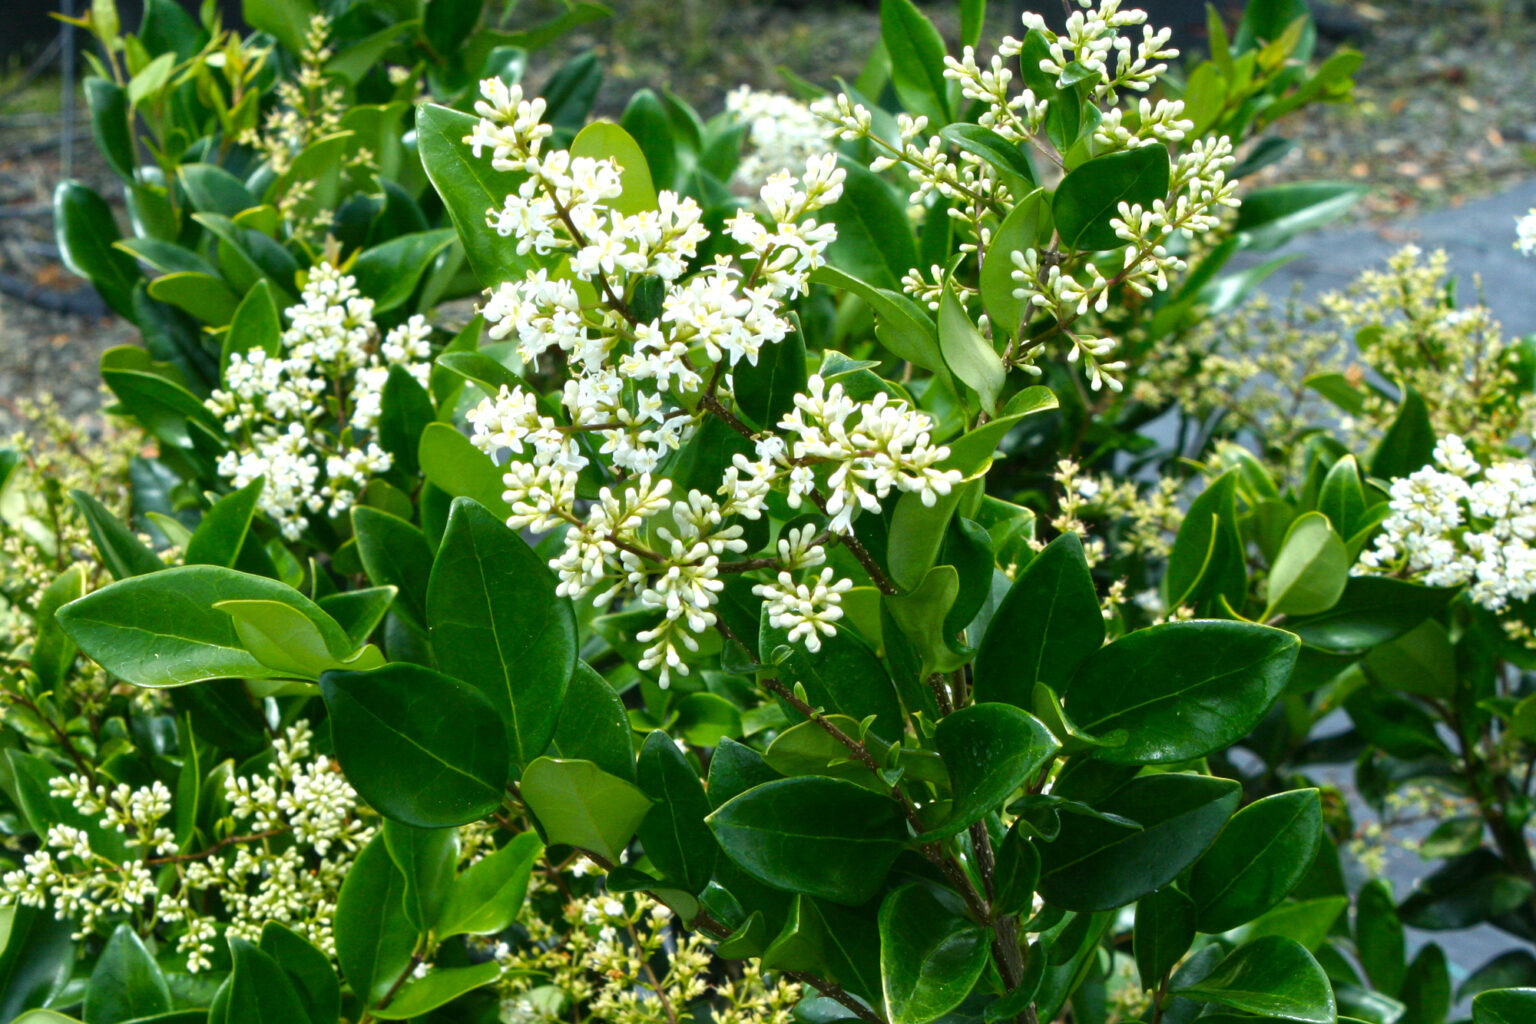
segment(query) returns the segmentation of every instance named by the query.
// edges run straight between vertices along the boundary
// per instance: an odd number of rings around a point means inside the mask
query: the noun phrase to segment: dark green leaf
[[[501,976],[502,966],[494,960],[468,966],[435,968],[424,977],[408,982],[390,1002],[387,1008],[375,1008],[370,1015],[381,1020],[405,1020],[417,1018],[448,1003],[466,993],[494,982]]]
[[[83,1017],[87,1024],[114,1024],[169,1011],[171,1007],[170,990],[160,970],[139,938],[128,925],[119,925],[97,959],[86,991]]]
[[[642,748],[638,765],[638,784],[655,805],[639,827],[638,836],[648,856],[669,882],[680,885],[693,894],[701,892],[713,873],[719,846],[704,819],[711,813],[711,805],[697,774],[668,735],[658,729],[648,736]]]
[[[1102,647],[1105,630],[1097,596],[1079,537],[1068,531],[1047,545],[1021,572],[990,622],[977,655],[974,672],[976,700],[1004,702],[1026,708],[1032,707],[1035,682],[1043,682],[1060,691],[1084,659]]]
[[[1272,186],[1246,193],[1235,225],[1242,248],[1263,251],[1276,248],[1297,235],[1318,228],[1343,216],[1368,192],[1364,185],[1309,181]]]
[[[398,592],[392,609],[409,625],[425,633],[428,620],[426,604],[433,559],[431,548],[421,530],[394,515],[366,506],[358,505],[351,512],[358,553],[370,581],[377,586],[395,586]]]
[[[1294,636],[1280,630],[1242,622],[1188,621],[1167,623],[1131,633],[1091,654],[1080,666],[1064,697],[1066,709],[1080,728],[1097,735],[1125,728],[1129,734],[1125,744],[1100,750],[1098,758],[1121,764],[1174,763],[1200,757],[1235,743],[1255,727],[1284,689],[1301,646]]]
[[[382,825],[386,848],[404,880],[403,903],[407,921],[421,933],[434,928],[456,871],[459,852],[458,834],[453,828],[417,828],[387,819]]]
[[[595,854],[612,863],[618,863],[624,850],[651,808],[651,800],[632,783],[603,771],[590,761],[555,759],[541,756],[528,765],[519,786],[523,800],[538,819],[550,844],[566,844]]]
[[[885,51],[890,57],[891,83],[906,111],[928,117],[930,129],[942,128],[949,120],[947,97],[948,82],[944,75],[945,46],[942,38],[933,25],[910,0],[881,0],[881,36]]]
[[[298,993],[277,961],[246,940],[235,937],[228,937],[233,964],[228,999],[227,1019],[230,1024],[289,1024],[307,1019],[306,1011]]]
[[[327,672],[319,682],[329,711],[337,757],[354,789],[384,816],[423,828],[436,828],[473,822],[492,813],[503,800],[507,761],[506,736],[493,706],[471,686],[453,678],[415,665],[398,663],[368,672]]]
[[[337,958],[349,987],[368,1003],[379,997],[408,969],[418,934],[405,918],[403,903],[404,879],[391,861],[382,835],[377,835],[360,853],[345,876],[339,895],[334,926]]]
[[[260,950],[280,965],[306,1013],[310,1024],[336,1024],[340,1010],[340,984],[329,958],[313,945],[280,923],[269,921],[262,929],[259,945]]]
[[[882,289],[900,290],[902,277],[917,263],[916,244],[905,206],[882,179],[853,161],[844,158],[839,165],[847,173],[841,198],[818,213],[819,220],[837,226],[837,237],[827,249],[827,262],[833,267]]]
[[[1068,172],[1057,188],[1052,201],[1054,220],[1064,247],[1074,250],[1104,250],[1117,248],[1125,244],[1116,234],[1109,221],[1119,216],[1118,205],[1123,202],[1150,210],[1154,201],[1167,198],[1170,175],[1170,160],[1167,148],[1159,143],[1094,158]]]
[[[1182,774],[1166,774],[1140,777],[1122,787],[1095,808],[1114,817],[1063,812],[1059,837],[1042,847],[1041,895],[1049,902],[1069,910],[1086,911],[1119,908],[1163,886],[1181,873],[1210,845],[1235,809],[1240,798],[1240,786],[1229,780]],[[1128,820],[1142,825],[1139,829],[1121,822]]]
[[[1335,1024],[1337,1013],[1333,991],[1327,977],[1313,956],[1300,943],[1277,937],[1267,937],[1242,945],[1224,959],[1200,981],[1174,986],[1173,991],[1186,997],[1214,1001],[1238,1010],[1312,1024]]]
[[[1188,890],[1198,909],[1198,925],[1201,932],[1220,933],[1250,921],[1279,903],[1300,882],[1311,865],[1321,841],[1322,815],[1318,790],[1308,789],[1278,794],[1257,801],[1237,812],[1213,845],[1192,867]]]
[[[628,717],[622,700],[606,680],[583,661],[578,661],[566,690],[556,726],[552,749],[559,758],[591,761],[605,772],[631,782],[636,780],[635,756]]]
[[[988,933],[968,919],[958,898],[949,892],[938,893],[922,883],[911,883],[889,894],[882,903],[879,918],[881,978],[887,1018],[893,1024],[927,1024],[957,1007],[972,990],[988,962]]]
[[[1389,480],[1405,477],[1431,463],[1437,439],[1437,433],[1430,419],[1428,407],[1422,397],[1412,388],[1405,384],[1399,410],[1381,441],[1371,463],[1371,475]]]
[[[76,180],[59,182],[54,193],[54,213],[56,242],[65,266],[73,273],[88,280],[111,309],[130,321],[135,320],[132,298],[135,284],[143,277],[134,260],[113,245],[122,237],[110,208],[98,194]]]
[[[1473,1002],[1473,1024],[1528,1024],[1536,1013],[1536,988],[1490,990],[1477,996]]]
[[[432,104],[418,106],[416,120],[419,151],[428,176],[444,202],[470,264],[482,286],[489,287],[502,282],[520,279],[532,265],[531,257],[517,255],[515,244],[510,246],[486,224],[487,210],[502,208],[506,195],[515,194],[524,174],[494,170],[488,151],[477,157],[463,140],[473,132],[478,120],[471,115]]]
[[[268,601],[289,606],[314,624],[330,653],[343,659],[355,648],[337,624],[302,594],[277,581],[213,566],[184,566],[124,579],[60,608],[57,619],[82,650],[113,674],[136,685],[154,687],[179,686],[211,679],[234,678],[260,679],[282,677],[286,672],[266,666],[246,651],[230,616],[214,606],[221,601]]]
[[[264,478],[258,478],[246,486],[223,497],[210,507],[187,543],[184,561],[187,565],[204,564],[233,568],[245,543],[249,528],[264,486]]]
[[[926,833],[923,838],[930,840],[956,834],[1002,805],[1014,791],[1024,785],[1060,748],[1048,729],[1030,714],[1008,704],[984,703],[958,709],[938,722],[934,743],[949,773],[953,804],[949,818],[941,828]]]
[[[442,669],[474,686],[491,702],[505,726],[508,750],[517,769],[543,752],[554,735],[567,685],[576,665],[576,624],[570,601],[555,594],[556,580],[546,564],[516,533],[471,499],[455,499],[426,593],[426,615],[438,661]]]
[[[805,893],[847,905],[862,904],[878,892],[907,835],[893,801],[848,782],[816,776],[771,781],[742,793],[718,808],[707,820],[726,854],[752,876],[773,887]]]
[[[1379,576],[1352,576],[1338,602],[1328,611],[1317,615],[1287,620],[1286,628],[1300,637],[1305,644],[1333,651],[1352,651],[1368,649],[1402,636],[1441,611],[1458,591],[1454,588],[1437,589]]]
[[[1195,935],[1196,908],[1193,900],[1172,886],[1167,886],[1142,898],[1137,902],[1133,932],[1133,952],[1142,988],[1153,992],[1189,949]]]
[[[437,935],[443,939],[458,934],[491,935],[500,932],[512,924],[524,901],[533,865],[544,849],[537,835],[531,831],[517,834],[503,847],[475,862],[452,882],[437,921]]]
[[[1398,908],[1402,921],[1412,927],[1430,930],[1445,930],[1466,928],[1510,912],[1524,905],[1532,897],[1533,887],[1530,881],[1510,873],[1494,855],[1486,850],[1481,850],[1449,862],[1428,877],[1419,881]]]
[[[941,129],[940,136],[961,150],[980,158],[1002,174],[1019,197],[1036,185],[1034,171],[1020,147],[1008,141],[990,129],[975,124],[950,124]]]

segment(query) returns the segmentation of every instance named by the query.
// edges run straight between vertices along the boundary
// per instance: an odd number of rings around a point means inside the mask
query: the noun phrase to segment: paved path
[[[1344,288],[1365,268],[1382,265],[1389,256],[1410,242],[1427,251],[1443,248],[1450,256],[1450,271],[1462,280],[1461,300],[1467,304],[1474,296],[1472,277],[1480,274],[1487,304],[1511,335],[1536,332],[1536,259],[1523,256],[1514,248],[1515,220],[1536,205],[1536,179],[1494,196],[1379,227],[1327,230],[1302,236],[1271,254],[1241,254],[1245,266],[1280,255],[1298,254],[1298,258],[1275,273],[1263,286],[1270,294],[1283,298],[1298,281],[1307,296]]]

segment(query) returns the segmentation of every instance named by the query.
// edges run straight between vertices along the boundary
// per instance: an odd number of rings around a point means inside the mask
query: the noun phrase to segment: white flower
[[[834,579],[834,570],[828,566],[807,582],[797,583],[790,572],[780,572],[775,582],[756,585],[752,591],[764,599],[770,625],[777,629],[787,629],[789,643],[802,642],[810,652],[820,651],[823,636],[830,638],[836,635],[835,623],[842,618],[841,595],[853,586],[851,579]]]
[[[1536,207],[1517,220],[1515,246],[1524,256],[1536,256]]]

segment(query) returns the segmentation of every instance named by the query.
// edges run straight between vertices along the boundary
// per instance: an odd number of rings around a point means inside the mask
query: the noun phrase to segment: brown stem
[[[941,715],[946,716],[952,713],[955,708],[945,684],[945,676],[939,672],[928,675],[928,684],[934,694]]]
[[[163,857],[146,859],[143,864],[151,866],[179,863],[206,859],[228,846],[240,843],[255,842],[287,834],[291,829],[285,826],[256,833],[230,836],[197,853],[169,855]]]

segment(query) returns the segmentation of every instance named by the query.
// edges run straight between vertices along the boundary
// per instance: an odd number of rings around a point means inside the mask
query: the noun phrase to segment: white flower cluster
[[[1507,460],[1483,466],[1456,435],[1447,435],[1435,448],[1435,463],[1391,483],[1390,512],[1372,549],[1362,554],[1359,564],[1368,571],[1410,574],[1429,586],[1443,587],[1467,586],[1472,601],[1495,613],[1536,594],[1536,467],[1530,460]]]
[[[310,269],[299,304],[284,311],[290,325],[282,335],[277,356],[259,348],[231,355],[221,388],[214,390],[204,404],[220,417],[234,444],[218,463],[218,472],[240,488],[261,477],[265,482],[259,505],[289,540],[297,540],[315,514],[343,516],[372,477],[390,470],[393,458],[368,437],[377,427],[384,386],[392,366],[400,365],[425,387],[430,370],[430,328],[419,314],[382,335],[374,319],[374,301],[359,292],[354,278],[323,262]]]
[[[229,804],[228,834],[202,849],[178,854],[175,832],[161,824],[173,809],[171,791],[157,780],[146,787],[104,786],[81,774],[53,779],[51,795],[70,800],[77,812],[99,820],[101,830],[120,834],[130,855],[117,862],[84,829],[59,823],[50,827],[43,849],[25,855],[22,866],[0,877],[0,905],[53,906],[56,918],[76,922],[78,938],[92,932],[107,918],[130,917],[149,924],[181,924],[177,947],[192,974],[209,967],[221,929],[215,919],[199,912],[205,892],[218,896],[225,932],[255,942],[267,921],[281,921],[333,956],[332,922],[341,883],[356,853],[373,833],[357,819],[358,799],[333,762],[312,754],[310,726],[300,721],[273,743],[273,764],[263,776],[228,778],[224,795]],[[167,866],[175,871],[169,882],[161,874]]]
[[[845,95],[814,104],[812,109],[830,123],[835,138],[868,140],[882,153],[870,166],[878,172],[903,163],[915,188],[908,200],[926,217],[936,197],[948,203],[948,216],[969,226],[970,239],[960,249],[1011,262],[1016,296],[1058,322],[1050,334],[1007,351],[1007,361],[1038,375],[1034,361],[1043,342],[1059,334],[1070,343],[1068,360],[1081,363],[1092,387],[1119,390],[1123,362],[1107,360],[1117,346],[1116,340],[1079,331],[1073,324],[1091,311],[1105,312],[1112,288],[1124,286],[1143,296],[1168,288],[1169,275],[1186,269],[1183,261],[1168,251],[1174,233],[1199,234],[1215,228],[1223,208],[1236,207],[1235,185],[1225,177],[1234,160],[1230,139],[1197,140],[1172,163],[1169,196],[1145,208],[1122,203],[1113,225],[1123,246],[1118,267],[1077,252],[990,251],[992,215],[1002,216],[1021,199],[995,166],[967,150],[952,154],[949,141],[927,133],[927,118],[898,115],[899,138],[887,141],[874,133],[872,113]],[[1025,13],[1022,24],[1046,37],[1048,55],[1039,59],[1039,69],[1049,75],[1083,74],[1093,79],[1092,101],[1100,110],[1092,139],[1094,156],[1161,143],[1179,143],[1193,128],[1180,101],[1137,99],[1134,106],[1117,107],[1120,91],[1146,92],[1179,53],[1167,45],[1172,31],[1147,28],[1145,11],[1120,9],[1120,0],[1077,0],[1083,10],[1071,13],[1064,34],[1056,35],[1037,14]],[[977,122],[1015,145],[1027,145],[1064,171],[1063,157],[1044,136],[1051,103],[1027,88],[1015,93],[1009,60],[1026,52],[1026,42],[1006,36],[987,65],[979,65],[970,46],[958,58],[946,57],[945,76],[958,84],[963,97],[983,104]],[[934,287],[919,273],[906,277],[903,284],[918,301],[932,304]],[[1121,30],[1142,25],[1139,42]],[[999,325],[1014,336],[1019,324]]]
[[[744,85],[726,94],[726,111],[745,126],[747,147],[735,172],[735,179],[753,188],[761,186],[773,173],[803,166],[809,158],[828,151],[822,121],[808,105],[782,93],[759,90]]]
[[[1139,92],[1146,92],[1167,69],[1167,61],[1177,57],[1180,51],[1167,45],[1172,36],[1172,29],[1154,30],[1145,24],[1148,14],[1138,9],[1120,10],[1121,0],[1076,0],[1082,10],[1071,13],[1067,18],[1064,35],[1058,36],[1051,31],[1042,16],[1026,11],[1023,16],[1024,28],[1043,32],[1049,41],[1049,56],[1040,61],[1040,69],[1048,74],[1064,76],[1070,64],[1078,64],[1097,77],[1094,87],[1096,99],[1113,102],[1118,90],[1124,88]],[[1017,56],[1024,48],[1018,41],[1005,39],[999,49],[1003,56]],[[1142,38],[1136,44],[1119,29],[1142,25]],[[1069,83],[1058,77],[1057,88],[1064,88]],[[1113,54],[1114,68],[1109,66]]]
[[[487,221],[518,241],[519,250],[566,259],[494,288],[482,311],[495,338],[516,336],[521,359],[533,365],[554,349],[569,375],[557,405],[521,387],[504,387],[469,413],[473,443],[494,457],[510,452],[505,479],[513,529],[565,530],[563,552],[552,560],[563,595],[606,604],[623,594],[662,614],[658,625],[637,635],[647,648],[640,668],[656,671],[664,687],[673,673],[685,675],[700,634],[715,626],[721,571],[738,571],[721,560],[747,550],[739,520],[761,519],[769,491],[783,485],[794,508],[807,498],[831,518],[830,533],[850,534],[853,516],[896,488],[921,493],[930,504],[959,478],[936,467],[949,453],[929,442],[927,417],[882,397],[863,405],[817,377],[780,424],[794,444],[769,429],[755,433],[730,410],[734,369],[790,333],[782,301],[803,293],[836,231],[807,217],[839,197],[844,175],[832,153],[810,158],[800,180],[774,172],[760,191],[766,222],[742,210],[723,229],[742,254],[687,271],[708,235],[695,202],[663,191],[654,210],[625,215],[607,205],[621,193],[621,169],[612,162],[543,152],[542,100],[526,101],[518,88],[492,80],[482,83],[481,121],[466,141],[478,152],[489,149],[494,167],[524,171],[529,179]],[[757,459],[737,455],[715,488],[675,492],[665,463],[711,415],[754,442]],[[828,579],[801,592],[791,578],[779,615],[790,628],[812,622],[807,638],[830,631],[841,586]]]
[[[1525,215],[1517,220],[1515,247],[1525,256],[1536,257],[1536,208],[1533,208]]]

